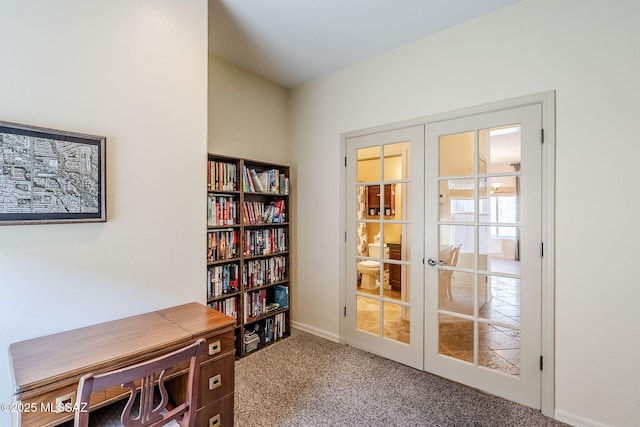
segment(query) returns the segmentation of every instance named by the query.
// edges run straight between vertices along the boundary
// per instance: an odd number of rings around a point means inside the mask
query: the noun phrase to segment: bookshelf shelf
[[[237,357],[241,357],[289,336],[291,332],[290,269],[289,167],[282,165],[209,153],[207,175],[207,302],[210,307],[236,318],[235,340]]]

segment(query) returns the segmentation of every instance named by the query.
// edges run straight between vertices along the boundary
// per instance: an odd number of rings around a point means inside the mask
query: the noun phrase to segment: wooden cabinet
[[[237,357],[242,357],[251,352],[290,335],[290,255],[289,166],[219,155],[210,154],[208,160],[207,302],[209,306],[237,319],[235,336]]]
[[[383,214],[386,216],[391,216],[395,214],[395,184],[384,184],[384,205],[382,208],[380,205],[381,198],[380,185],[371,185],[367,186],[367,212],[369,216],[376,216],[380,214],[380,210],[383,209]]]
[[[392,289],[399,291],[401,290],[402,281],[401,280],[402,266],[398,264],[389,264],[389,282]],[[389,251],[389,259],[396,260],[401,260],[401,243],[388,243]]]

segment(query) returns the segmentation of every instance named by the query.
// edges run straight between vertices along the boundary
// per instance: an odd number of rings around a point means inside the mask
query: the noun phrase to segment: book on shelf
[[[267,294],[266,289],[265,289],[244,293],[244,309],[245,307],[244,319],[245,323],[248,319],[258,318],[268,311],[266,311],[267,303],[266,304]]]
[[[289,195],[289,178],[277,169],[271,169],[259,172],[254,169],[243,166],[243,188],[245,192],[253,192],[275,194],[280,194]]]
[[[209,194],[207,200],[208,207],[207,212],[208,213],[207,222],[207,226],[220,226],[233,225],[237,223],[237,203],[231,195]]]
[[[215,191],[237,191],[237,164],[227,162],[210,160],[208,163],[207,179],[208,177],[208,189]]]
[[[238,252],[237,248],[238,244],[238,232],[234,229],[225,229],[221,230],[212,230],[207,232],[207,261],[214,261],[230,259],[238,257]]]
[[[258,224],[262,224],[281,223],[285,222],[285,204],[284,200],[277,200],[267,204],[264,202],[259,202],[243,201],[243,217],[244,223],[253,225]]]
[[[245,241],[244,256],[257,256],[266,255],[287,251],[287,231],[282,228],[266,228],[254,230],[253,229],[245,230],[244,243]]]
[[[245,288],[252,288],[279,282],[286,280],[287,276],[286,269],[286,258],[283,256],[276,256],[264,259],[248,260],[244,263],[243,271],[243,283],[245,284]]]
[[[289,290],[288,286],[280,285],[274,285],[274,302],[278,303],[279,308],[288,308],[289,304]]]
[[[239,288],[239,265],[234,263],[209,267],[207,271],[208,280],[207,285],[207,294],[208,298],[213,298],[230,293],[237,292]]]
[[[235,296],[221,300],[212,302],[208,304],[209,307],[233,318],[238,319],[238,300]]]
[[[264,334],[264,343],[275,342],[278,338],[282,338],[284,336],[285,328],[285,313],[279,313],[274,316],[265,319]]]

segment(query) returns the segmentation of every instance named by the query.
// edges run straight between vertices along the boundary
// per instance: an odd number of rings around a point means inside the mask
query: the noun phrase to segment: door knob
[[[433,267],[439,265],[445,265],[446,262],[443,260],[438,260],[432,257],[429,257],[427,261],[429,265]]]

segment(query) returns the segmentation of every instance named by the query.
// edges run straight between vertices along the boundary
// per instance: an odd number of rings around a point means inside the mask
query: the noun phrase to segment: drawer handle
[[[76,397],[76,391],[69,392],[70,393],[56,397],[55,401],[56,405],[56,413],[64,412],[66,408],[71,408],[75,405]]]
[[[214,355],[220,352],[221,350],[220,340],[218,340],[214,342],[209,344],[208,351],[209,351],[209,355]]]
[[[218,414],[210,418],[209,419],[209,427],[217,427],[221,425],[220,422],[220,414]]]
[[[219,374],[215,376],[210,378],[209,381],[209,391],[214,390],[222,385],[221,378],[221,374]]]

